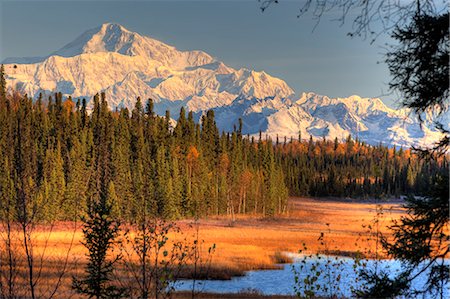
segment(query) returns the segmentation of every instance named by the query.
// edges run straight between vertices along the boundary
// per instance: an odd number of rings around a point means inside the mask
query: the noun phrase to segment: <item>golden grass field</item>
[[[283,252],[297,252],[306,245],[308,253],[315,253],[327,249],[336,253],[347,254],[366,248],[374,246],[373,242],[367,242],[367,225],[371,224],[376,214],[377,206],[374,202],[369,203],[305,198],[291,198],[288,214],[269,219],[258,216],[238,216],[233,223],[228,217],[216,217],[199,220],[198,225],[199,240],[204,240],[203,246],[204,254],[210,245],[215,244],[216,248],[211,258],[210,276],[217,278],[228,278],[232,275],[238,275],[247,270],[256,269],[268,269],[276,267],[275,263],[280,262],[284,259]],[[45,247],[45,254],[47,262],[43,267],[42,276],[54,282],[57,280],[58,269],[62,268],[62,262],[68,254],[70,263],[67,273],[62,280],[62,286],[59,290],[69,290],[72,275],[80,274],[83,270],[86,250],[81,243],[82,237],[80,226],[76,229],[73,223],[58,223],[49,234],[48,228],[37,231],[35,237],[35,254],[41,254]],[[384,211],[379,223],[380,231],[386,232],[386,227],[392,219],[398,219],[404,212],[399,203],[385,203],[380,205]],[[196,232],[195,227],[191,227],[192,221],[184,220],[177,223],[188,238],[193,238]],[[325,244],[321,245],[319,239],[320,233],[324,233]],[[179,234],[168,236],[173,239],[180,239]],[[44,294],[47,283],[42,283],[41,287]]]
[[[273,256],[280,252],[298,252],[306,243],[307,253],[314,253],[324,250],[327,245],[329,250],[338,250],[344,254],[366,249],[374,245],[372,241],[367,244],[367,225],[370,225],[376,215],[377,205],[373,203],[347,202],[306,198],[291,198],[289,214],[270,219],[247,216],[238,217],[234,223],[224,217],[200,220],[200,237],[207,244],[216,243],[216,254],[213,258],[213,263],[232,267],[252,269],[262,267],[270,267],[274,261]],[[380,218],[379,227],[380,231],[387,232],[386,227],[393,219],[397,219],[405,212],[399,203],[386,203],[381,205],[384,211]],[[321,245],[318,239],[323,232],[326,245]]]

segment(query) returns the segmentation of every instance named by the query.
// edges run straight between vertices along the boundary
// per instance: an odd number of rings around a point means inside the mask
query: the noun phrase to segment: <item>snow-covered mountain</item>
[[[41,93],[48,94],[60,92],[67,96],[90,99],[98,92],[105,91],[110,108],[133,107],[138,96],[144,99],[151,98],[155,101],[155,110],[162,115],[167,108],[176,116],[181,106],[200,115],[209,109],[215,109],[218,125],[223,130],[232,130],[239,118],[243,119],[244,133],[257,134],[261,131],[272,136],[298,136],[299,130],[305,139],[311,135],[316,138],[345,138],[350,134],[373,144],[381,142],[391,145],[427,145],[438,139],[440,134],[428,126],[421,129],[417,121],[409,117],[407,110],[394,110],[387,107],[381,100],[356,96],[345,98],[331,98],[311,93],[304,93],[299,98],[285,82],[266,73],[245,69],[236,70],[202,51],[181,51],[172,46],[128,30],[117,24],[108,23],[87,31],[67,45],[45,57],[17,58],[4,59],[8,85],[35,98]]]
[[[262,97],[277,94],[283,97],[291,96],[294,92],[286,83],[263,72],[257,72],[245,69],[236,70],[229,67],[202,51],[180,51],[173,47],[151,38],[129,31],[120,25],[108,23],[86,32],[62,48],[43,58],[19,59],[6,59],[6,70],[10,84],[35,98],[41,92],[50,93],[58,91],[76,98],[84,97],[89,98],[102,90],[107,94],[110,107],[133,107],[136,97],[146,98],[151,97],[157,102],[178,110],[181,105],[187,106],[190,110],[198,111],[229,104],[239,95],[250,97]],[[21,63],[30,61],[34,63]]]

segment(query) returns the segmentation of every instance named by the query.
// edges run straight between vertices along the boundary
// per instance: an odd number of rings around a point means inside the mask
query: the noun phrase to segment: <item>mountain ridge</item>
[[[41,93],[48,94],[61,91],[67,97],[91,99],[97,92],[105,92],[110,109],[133,107],[137,97],[154,99],[157,113],[163,114],[165,109],[169,109],[173,115],[178,115],[178,111],[183,105],[199,117],[208,109],[215,110],[219,128],[228,131],[232,130],[238,119],[243,118],[245,134],[257,134],[261,132],[271,136],[298,136],[299,132],[304,136],[322,137],[344,139],[350,134],[372,144],[381,143],[390,145],[415,146],[428,145],[438,140],[441,135],[429,124],[425,124],[423,132],[418,121],[409,116],[409,109],[394,110],[388,107],[378,98],[365,98],[355,95],[344,98],[335,98],[312,93],[303,93],[299,96],[281,79],[271,76],[263,71],[259,72],[243,68],[235,69],[200,50],[182,51],[150,37],[143,36],[114,23],[106,23],[95,28],[88,30],[61,48],[44,57],[32,58],[8,58],[4,59],[8,85],[35,98]]]

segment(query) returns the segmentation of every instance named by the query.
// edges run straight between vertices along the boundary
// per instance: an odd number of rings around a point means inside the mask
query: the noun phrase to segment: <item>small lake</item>
[[[304,267],[299,279],[302,280],[316,267],[314,271],[319,271],[322,273],[319,278],[318,283],[325,286],[334,286],[333,293],[343,297],[351,297],[352,293],[352,287],[357,288],[362,284],[356,282],[358,267],[354,269],[355,262],[352,258],[340,257],[328,257],[322,256],[305,259],[301,256],[291,254],[294,258],[294,264],[279,265],[283,268],[276,270],[264,270],[248,271],[245,276],[239,277],[235,277],[230,280],[201,280],[196,282],[196,289],[203,292],[220,293],[236,293],[248,291],[253,291],[268,295],[295,295],[294,286],[294,277],[293,266],[299,271],[302,259]],[[401,268],[401,262],[394,260],[385,260],[381,261],[367,260],[366,269],[384,269],[390,273],[397,273]],[[176,283],[175,290],[192,290],[193,280],[184,280]],[[416,278],[413,283],[411,288],[416,289],[423,287],[426,281],[426,274],[424,273]],[[450,293],[448,284],[444,292],[444,298],[448,298]],[[439,298],[434,295],[421,296],[417,298]],[[326,295],[326,293],[318,292],[317,295]]]

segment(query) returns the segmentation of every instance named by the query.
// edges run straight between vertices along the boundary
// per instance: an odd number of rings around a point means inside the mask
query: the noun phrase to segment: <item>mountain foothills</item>
[[[4,59],[7,85],[15,90],[36,100],[41,93],[46,97],[57,91],[75,100],[84,98],[88,101],[87,110],[94,110],[93,95],[104,92],[109,109],[134,108],[137,97],[153,100],[155,114],[164,115],[167,109],[175,116],[182,107],[193,113],[193,117],[197,122],[209,110],[214,110],[218,129],[232,132],[242,118],[242,133],[257,136],[260,131],[272,137],[298,137],[299,131],[305,140],[312,136],[315,140],[324,138],[343,140],[350,135],[373,145],[377,144],[410,146],[415,145],[429,145],[439,139],[440,135],[429,121],[422,129],[418,121],[410,117],[407,109],[394,110],[387,107],[380,99],[355,96],[347,98],[332,98],[312,93],[304,93],[299,96],[282,80],[265,73],[246,69],[234,69],[202,51],[182,51],[154,39],[132,32],[117,24],[108,23],[86,32],[67,45],[45,57]],[[446,115],[443,124],[450,124]]]

